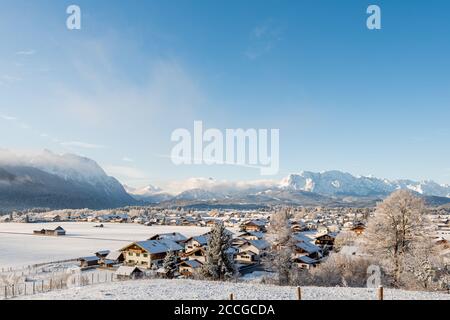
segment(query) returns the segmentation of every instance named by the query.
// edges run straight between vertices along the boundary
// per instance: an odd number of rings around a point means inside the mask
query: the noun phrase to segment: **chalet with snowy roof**
[[[86,257],[82,257],[77,260],[80,262],[80,266],[82,269],[91,268],[99,265],[100,258],[96,256],[90,256]]]
[[[337,236],[337,233],[328,233],[324,234],[316,236],[315,240],[315,244],[320,246],[325,247],[323,246],[333,247],[335,240]]]
[[[292,221],[291,224],[291,230],[294,232],[299,232],[307,230],[307,228],[304,222],[300,221]]]
[[[266,252],[270,245],[267,241],[263,240],[250,240],[238,247],[239,252],[236,255],[235,260],[239,263],[255,263],[260,261],[262,257],[266,256]]]
[[[184,254],[183,256],[189,260],[197,260],[203,263],[205,263],[207,254],[206,249],[202,247],[198,247]]]
[[[126,265],[137,266],[150,269],[154,266],[160,265],[168,252],[174,252],[178,255],[184,248],[177,243],[171,240],[162,239],[164,240],[150,240],[135,242],[128,245],[119,250],[124,253],[124,262]]]
[[[121,266],[116,270],[115,274],[116,278],[121,280],[132,279],[138,279],[143,277],[144,276],[144,272],[139,268],[135,266]]]
[[[101,259],[106,257],[110,252],[110,250],[99,250],[101,251],[97,251],[95,254],[95,256],[96,256]]]
[[[206,247],[208,243],[208,240],[209,236],[205,235],[199,235],[201,236],[197,236],[191,237],[184,241],[185,252],[188,253],[192,251],[197,248],[204,247]]]
[[[103,259],[113,261],[117,264],[123,262],[125,258],[124,257],[124,253],[119,251],[115,251],[111,252]]]
[[[195,274],[195,272],[199,270],[203,265],[201,261],[194,259],[190,260],[187,260],[183,261],[178,265],[179,271],[180,274],[186,277],[190,277]]]
[[[315,245],[312,244],[308,242],[299,242],[295,244],[294,249],[296,257],[303,256],[308,256],[311,258],[316,259],[320,259],[321,257],[321,249]]]
[[[184,246],[184,243],[188,238],[180,233],[176,232],[171,232],[173,233],[157,234],[152,236],[147,240],[170,240],[175,242],[179,244],[183,244]]]
[[[352,228],[351,226],[351,231],[352,231],[358,235],[364,234],[362,233],[364,232],[366,228],[364,224],[360,222],[358,222],[354,224]]]
[[[304,269],[309,269],[312,267],[313,267],[320,263],[319,262],[318,260],[311,258],[308,256],[297,256],[293,261],[299,268]]]
[[[262,220],[256,219],[257,220],[253,220],[245,222],[242,224],[241,224],[240,228],[242,231],[261,232],[265,232],[266,230],[266,222]]]
[[[256,231],[245,231],[247,232],[243,232],[237,235],[238,238],[241,238],[247,240],[262,240],[264,237],[264,233]]]

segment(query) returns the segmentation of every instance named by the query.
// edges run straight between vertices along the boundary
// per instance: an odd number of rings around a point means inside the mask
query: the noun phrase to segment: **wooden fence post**
[[[378,300],[383,300],[384,298],[384,293],[383,286],[379,286],[377,293]]]
[[[297,300],[302,300],[302,298],[301,287],[297,287]]]
[[[232,293],[230,293],[229,298],[229,300],[234,300],[234,294]]]
[[[5,285],[4,290],[5,300],[7,297],[7,285],[6,287]]]

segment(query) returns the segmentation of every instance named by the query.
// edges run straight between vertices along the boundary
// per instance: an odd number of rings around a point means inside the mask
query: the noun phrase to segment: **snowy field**
[[[236,300],[296,300],[296,287],[284,287],[245,283],[232,283],[184,280],[170,280],[156,279],[154,280],[141,280],[102,284],[51,292],[38,295],[21,297],[17,299],[50,300],[167,300],[224,300],[228,298],[229,294],[233,293]],[[376,300],[376,289],[358,288],[338,288],[304,287],[302,291],[302,299],[307,300]],[[386,300],[450,300],[450,294],[440,293],[416,292],[385,289],[384,296]]]
[[[20,267],[35,264],[82,257],[91,255],[98,250],[118,250],[130,242],[145,240],[155,234],[173,232],[179,232],[188,237],[202,234],[208,232],[209,228],[186,226],[182,227],[172,226],[147,226],[135,224],[123,224],[105,223],[103,228],[94,228],[97,223],[77,222],[43,223],[31,224],[9,223],[0,223],[0,269],[10,267]],[[60,237],[42,236],[33,235],[33,230],[56,228],[61,225],[66,231],[68,235]]]

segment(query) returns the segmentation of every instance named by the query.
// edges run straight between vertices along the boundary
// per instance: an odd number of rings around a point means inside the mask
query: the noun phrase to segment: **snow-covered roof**
[[[319,252],[320,250],[320,248],[310,243],[306,242],[299,242],[295,244],[298,249],[301,249],[306,252],[311,253]]]
[[[184,263],[193,268],[197,268],[202,266],[203,264],[199,261],[195,259],[191,259],[193,260],[186,260],[181,263]]]
[[[173,233],[156,234],[150,237],[149,240],[158,240],[165,239],[174,241],[179,242],[187,240],[187,237],[177,232],[171,232]]]
[[[99,255],[104,256],[108,255],[110,252],[110,250],[102,250],[95,252],[95,255]]]
[[[89,256],[87,257],[82,257],[77,260],[81,261],[97,261],[100,259],[96,256]]]
[[[105,258],[105,259],[110,260],[118,260],[122,254],[122,252],[118,251],[112,251],[114,252],[110,252]]]
[[[300,256],[296,258],[298,259],[297,260],[306,264],[316,264],[317,262],[318,261],[307,256]]]
[[[140,247],[144,250],[152,254],[165,253],[163,252],[172,251],[179,251],[184,249],[180,245],[173,241],[169,240],[147,240],[145,241],[141,241],[133,243],[134,244]],[[121,249],[121,251],[126,250],[131,244]]]
[[[269,243],[267,241],[263,240],[250,240],[249,243],[257,248],[261,250],[269,247]]]
[[[121,266],[116,270],[115,274],[118,275],[128,276],[132,275],[132,273],[136,271],[141,272],[142,272],[138,267],[132,266]]]

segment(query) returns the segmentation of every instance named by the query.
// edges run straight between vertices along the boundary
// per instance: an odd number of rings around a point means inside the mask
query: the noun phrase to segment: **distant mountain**
[[[292,174],[279,181],[270,180],[229,182],[200,178],[189,179],[184,183],[177,182],[176,187],[179,191],[175,196],[158,187],[150,185],[143,188],[134,188],[122,185],[114,178],[106,175],[103,169],[93,160],[71,154],[59,155],[46,151],[36,154],[16,154],[9,151],[0,149],[0,212],[37,207],[60,208],[85,208],[100,209],[145,204],[158,204],[164,206],[175,206],[227,208],[251,208],[275,205],[332,206],[372,206],[394,191],[400,189],[407,189],[421,196],[431,205],[445,205],[450,203],[450,186],[438,184],[432,181],[392,180],[361,176],[357,177],[340,171],[330,171],[318,173],[305,171],[298,174]]]
[[[338,206],[373,206],[394,191],[400,189],[407,189],[424,198],[429,205],[444,205],[450,202],[450,186],[438,184],[432,181],[426,181],[418,182],[410,180],[391,180],[361,176],[357,177],[340,171],[330,171],[318,173],[304,171],[298,174],[292,174],[278,182],[267,183],[267,181],[231,183],[222,182],[209,178],[207,182],[203,179],[189,180],[186,184],[191,188],[184,191],[170,199],[166,199],[162,204],[181,206],[181,205],[206,207],[209,205],[213,207],[223,206],[228,207],[234,205],[238,206],[273,205]],[[192,182],[198,182],[198,187]]]
[[[125,190],[135,199],[150,204],[155,204],[167,201],[174,197],[169,194],[164,192],[158,187],[150,185],[143,188],[135,188],[125,185],[124,186]]]
[[[101,167],[94,161],[90,159],[70,154],[64,155],[58,155],[48,151],[36,154],[15,154],[6,150],[0,150],[0,212],[18,209],[24,209],[36,207],[59,208],[89,208],[96,209],[120,207],[139,203],[127,193],[123,187],[115,178],[107,176]]]
[[[299,174],[291,174],[281,182],[280,187],[292,190],[299,190],[317,193],[325,195],[371,196],[385,195],[399,189],[407,189],[426,196],[450,197],[450,186],[446,185],[440,185],[432,181],[426,181],[418,182],[410,180],[390,180],[364,176],[356,177],[348,173],[337,171],[330,171],[319,173],[315,173],[306,171]]]

